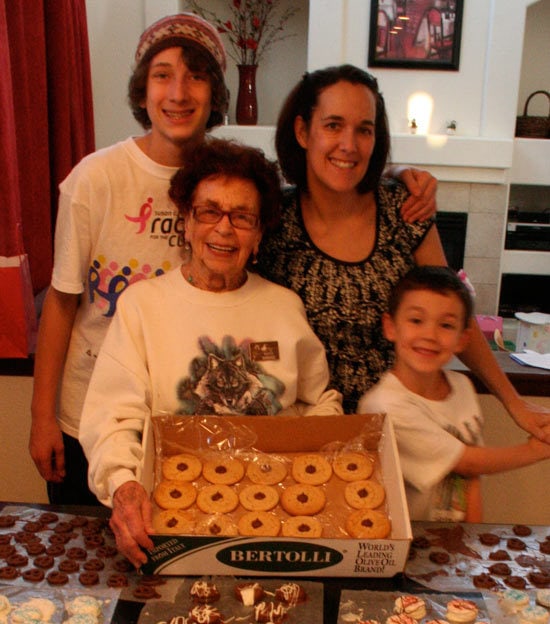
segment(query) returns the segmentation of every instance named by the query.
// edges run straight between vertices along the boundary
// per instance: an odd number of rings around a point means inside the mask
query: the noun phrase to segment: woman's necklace
[[[228,286],[226,281],[223,288],[216,288],[208,287],[207,282],[202,282],[196,279],[191,272],[189,265],[181,265],[181,271],[183,276],[187,282],[197,288],[213,292],[218,292],[235,290],[243,286],[247,279],[247,272],[243,271],[239,276],[235,283]]]

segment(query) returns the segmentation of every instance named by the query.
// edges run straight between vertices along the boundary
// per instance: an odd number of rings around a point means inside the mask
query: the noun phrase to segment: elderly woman
[[[111,523],[120,550],[137,566],[145,560],[140,547],[151,548],[151,505],[140,480],[142,467],[141,437],[145,421],[157,413],[204,414],[276,414],[280,412],[303,414],[342,414],[339,392],[326,390],[329,374],[324,349],[308,324],[301,300],[295,293],[247,271],[247,265],[253,265],[263,233],[275,226],[279,219],[280,183],[276,166],[265,159],[260,151],[222,140],[211,140],[193,154],[186,164],[172,179],[170,194],[185,224],[185,259],[179,268],[152,280],[140,281],[123,294],[95,367],[83,411],[80,440],[89,461],[89,485],[101,502],[113,507]]]

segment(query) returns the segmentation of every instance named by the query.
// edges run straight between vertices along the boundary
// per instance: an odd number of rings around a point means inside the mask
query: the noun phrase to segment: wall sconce
[[[416,125],[416,134],[426,135],[428,132],[433,109],[433,97],[427,93],[422,92],[418,92],[411,95],[408,100],[408,108],[407,119],[414,120]],[[412,122],[411,120],[410,124],[412,132]]]

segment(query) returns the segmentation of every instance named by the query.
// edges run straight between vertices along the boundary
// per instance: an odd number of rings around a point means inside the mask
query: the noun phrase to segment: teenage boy
[[[411,520],[456,521],[482,522],[482,508],[479,476],[526,466],[550,457],[550,445],[531,437],[523,444],[502,448],[481,446],[483,419],[474,388],[466,376],[443,368],[467,344],[473,306],[468,290],[455,273],[447,267],[419,266],[410,271],[396,286],[389,301],[389,310],[383,317],[384,336],[395,345],[395,361],[393,367],[359,400],[358,413],[385,412],[391,420],[395,431]]]
[[[203,143],[207,130],[221,123],[227,110],[228,92],[224,82],[226,55],[218,33],[208,22],[190,12],[164,17],[146,29],[140,38],[135,57],[135,68],[129,82],[128,97],[134,116],[147,132],[96,152],[83,159],[61,184],[55,240],[55,258],[51,285],[46,296],[40,324],[35,366],[30,453],[41,475],[47,482],[50,502],[58,504],[99,504],[87,486],[87,463],[78,439],[80,416],[89,381],[98,352],[115,311],[117,299],[127,286],[138,280],[151,278],[179,265],[184,242],[183,224],[168,196],[169,180],[186,161],[186,155]]]

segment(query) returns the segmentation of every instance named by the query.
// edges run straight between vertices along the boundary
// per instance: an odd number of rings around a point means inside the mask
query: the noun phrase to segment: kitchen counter
[[[508,352],[493,352],[496,359],[500,366],[507,375],[519,394],[526,396],[533,396],[550,397],[550,371],[545,369],[532,367],[520,364],[511,358]],[[448,366],[452,370],[464,373],[471,379],[478,393],[485,394],[489,393],[486,387],[458,358],[454,358]]]

